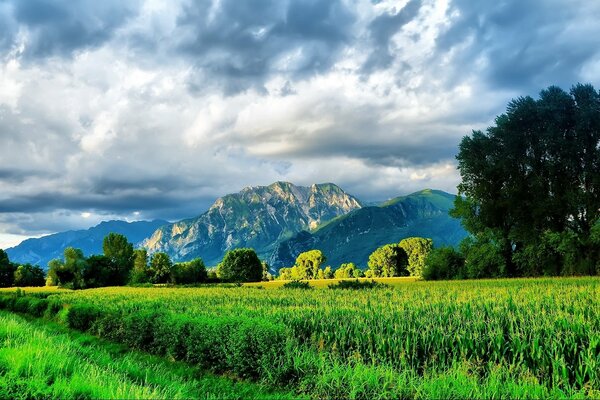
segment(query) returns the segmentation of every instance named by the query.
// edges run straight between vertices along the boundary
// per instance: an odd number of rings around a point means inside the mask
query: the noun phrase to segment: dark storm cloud
[[[351,40],[355,15],[339,0],[318,1],[314,0],[295,0],[287,2],[279,0],[223,0],[217,8],[206,2],[193,2],[184,7],[178,21],[178,27],[185,33],[178,47],[181,52],[191,58],[199,73],[198,80],[203,84],[207,76],[220,78],[227,93],[235,93],[250,87],[260,88],[265,78],[276,72],[287,74],[294,79],[327,70],[336,59],[337,52],[341,46]]]
[[[462,75],[470,71],[475,74],[478,60],[484,59],[487,64],[482,72],[487,83],[493,88],[537,92],[542,88],[553,84],[568,87],[579,80],[582,65],[594,57],[598,57],[597,39],[600,34],[600,26],[596,23],[600,17],[600,4],[596,2],[576,2],[555,0],[503,1],[484,1],[456,0],[452,3],[451,12],[459,11],[460,15],[456,17],[448,31],[436,39],[440,53],[446,52],[454,47],[459,49],[462,44],[472,41],[467,47],[461,50],[455,62],[455,74]],[[589,27],[584,25],[585,21],[592,22]]]
[[[78,50],[100,46],[111,38],[116,30],[135,14],[139,1],[135,0],[131,1],[105,0],[100,1],[92,0],[69,1],[63,0],[20,0],[8,1],[4,0],[0,6],[0,10],[5,11],[0,13],[0,24],[4,39],[4,47],[7,48],[7,42],[14,45],[17,38],[17,25],[27,29],[28,43],[24,54],[27,59],[34,59],[52,56],[68,57],[74,52]]]
[[[451,171],[436,177],[435,172],[454,158],[460,138],[474,129],[485,129],[514,96],[535,93],[552,83],[567,88],[573,83],[600,74],[600,49],[596,43],[600,33],[600,2],[581,0],[453,0],[448,10],[436,0],[409,0],[399,7],[387,2],[360,0],[177,0],[161,2],[102,0],[0,0],[0,233],[43,233],[91,224],[80,215],[90,212],[99,217],[114,218],[140,212],[142,218],[177,219],[201,214],[216,197],[248,185],[266,184],[278,179],[305,179],[301,184],[332,180],[358,190],[354,194],[365,199],[399,195],[398,188],[438,184],[456,185]],[[429,174],[431,181],[417,178]]]
[[[400,11],[395,14],[388,13],[386,12],[376,18],[370,23],[368,28],[369,36],[372,42],[373,49],[363,67],[364,71],[367,73],[379,68],[388,68],[394,59],[394,56],[390,47],[390,40],[404,25],[413,20],[419,11],[422,5],[422,0],[410,0]]]

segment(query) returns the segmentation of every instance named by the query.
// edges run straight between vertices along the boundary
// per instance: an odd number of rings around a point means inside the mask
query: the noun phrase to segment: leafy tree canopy
[[[240,282],[257,282],[261,281],[263,274],[263,266],[255,251],[249,248],[239,248],[227,252],[224,258],[217,268],[217,274],[219,278],[227,281]]]
[[[408,272],[407,268],[408,264],[408,256],[402,247],[398,244],[389,244],[381,246],[377,249],[369,256],[368,265],[370,272],[368,277],[384,277],[407,276]]]
[[[464,225],[474,238],[470,250],[483,256],[490,250],[494,251],[481,268],[495,268],[494,272],[483,270],[479,275],[498,275],[513,276],[530,274],[532,270],[526,255],[540,254],[544,246],[562,246],[555,249],[558,256],[556,273],[593,273],[599,256],[592,240],[592,229],[600,215],[600,94],[590,85],[578,84],[568,93],[557,87],[551,87],[541,92],[539,98],[521,97],[510,102],[505,113],[497,117],[494,124],[484,132],[476,131],[462,140],[457,157],[462,181],[458,186],[459,192],[452,214],[462,219]],[[484,248],[480,251],[474,250],[479,244]]]

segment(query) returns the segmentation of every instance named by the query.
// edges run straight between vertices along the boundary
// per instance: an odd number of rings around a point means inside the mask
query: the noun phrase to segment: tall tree
[[[433,241],[430,239],[419,237],[409,237],[411,238],[406,238],[400,241],[399,245],[406,253],[408,257],[408,264],[407,269],[410,275],[410,276],[421,277],[423,269],[425,265],[425,260],[430,252],[432,251],[433,245]]]
[[[128,281],[130,272],[133,266],[133,246],[124,235],[114,233],[110,233],[103,239],[103,254],[111,260],[113,271],[109,280],[112,285],[124,285]]]
[[[150,278],[148,266],[148,257],[146,249],[143,248],[134,250],[134,257],[133,268],[131,272],[130,281],[131,283],[136,284],[146,283],[150,282]]]
[[[7,254],[4,250],[0,249],[0,287],[9,287],[13,286],[14,282],[14,278],[15,266],[11,263]]]
[[[402,247],[398,244],[388,244],[380,247],[373,252],[369,257],[368,263],[369,271],[368,277],[385,277],[408,276],[408,272],[407,268],[408,262],[408,256]]]
[[[172,269],[173,265],[167,253],[162,252],[158,252],[153,254],[150,262],[151,278],[152,283],[167,283],[171,281],[172,275]]]
[[[548,234],[559,234],[561,243],[568,242],[577,247],[576,256],[562,256],[562,269],[589,273],[594,263],[590,258],[589,233],[600,212],[600,95],[591,85],[577,85],[568,93],[554,86],[541,92],[539,99],[522,97],[510,102],[505,113],[496,118],[495,125],[488,128],[486,132],[476,131],[462,140],[457,157],[462,180],[458,187],[459,195],[456,200],[453,215],[462,218],[464,225],[472,234],[476,241],[499,248],[503,260],[497,268],[504,268],[503,274],[510,276],[526,274],[530,267],[523,264],[528,258],[518,254],[540,254],[539,247],[548,245],[544,238],[550,238],[556,243],[556,237]]]

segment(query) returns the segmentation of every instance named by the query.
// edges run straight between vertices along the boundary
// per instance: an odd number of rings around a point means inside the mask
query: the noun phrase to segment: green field
[[[5,292],[0,297],[0,307],[51,319],[70,327],[168,359],[181,361],[211,372],[255,382],[273,388],[284,388],[313,397],[386,398],[483,398],[600,397],[600,278],[558,278],[437,282],[418,282],[395,280],[393,286],[366,290],[291,289],[251,287],[157,288],[110,288],[76,291],[25,292],[24,297]]]
[[[206,374],[183,363],[170,362],[162,358],[135,351],[128,351],[125,346],[112,344],[89,335],[76,333],[50,322],[34,321],[2,311],[0,315],[0,399],[14,398],[120,398],[149,399],[228,398],[237,399],[260,398],[292,398],[289,394],[280,391],[275,393],[255,384],[236,382],[226,378]]]

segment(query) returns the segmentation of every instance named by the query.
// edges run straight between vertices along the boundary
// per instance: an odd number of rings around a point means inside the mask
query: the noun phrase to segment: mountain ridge
[[[291,238],[280,242],[269,257],[268,262],[274,270],[291,266],[299,253],[311,249],[321,250],[328,258],[327,263],[334,268],[345,262],[355,262],[360,268],[365,268],[370,253],[383,244],[398,242],[405,237],[418,236],[433,238],[435,246],[448,245],[455,246],[467,235],[459,221],[449,216],[448,211],[452,208],[455,195],[438,190],[426,189],[404,196],[400,196],[386,201],[377,206],[367,206],[338,217],[311,231],[303,231]]]
[[[18,245],[5,250],[12,261],[18,263],[27,263],[36,264],[45,268],[50,260],[63,257],[64,248],[71,247],[80,248],[86,256],[102,253],[102,243],[105,236],[112,232],[123,234],[133,243],[138,243],[161,226],[170,222],[164,220],[157,219],[149,221],[129,221],[115,220],[103,221],[98,224],[87,229],[63,231],[37,238],[26,239]]]
[[[160,228],[141,244],[151,253],[161,251],[169,253],[174,260],[184,260],[196,257],[202,257],[208,265],[216,265],[226,251],[236,247],[253,247],[263,257],[281,240],[287,238],[304,229],[316,228],[322,222],[362,207],[361,202],[333,183],[314,184],[310,186],[297,186],[289,182],[279,181],[267,186],[249,186],[236,193],[228,194],[217,199],[209,209],[198,217],[182,220]]]

